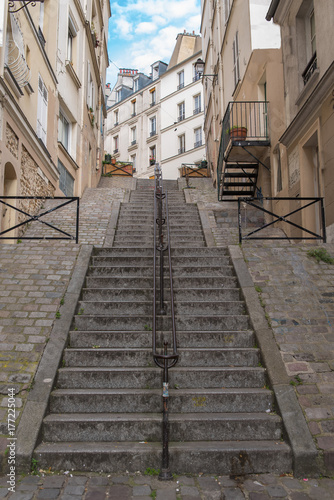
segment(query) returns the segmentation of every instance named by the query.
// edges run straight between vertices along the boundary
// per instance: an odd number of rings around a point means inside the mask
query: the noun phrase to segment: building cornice
[[[279,140],[284,146],[289,147],[296,138],[301,135],[302,131],[309,122],[314,119],[314,115],[319,109],[326,98],[333,91],[334,77],[334,63],[333,61],[313,91],[288,127]]]

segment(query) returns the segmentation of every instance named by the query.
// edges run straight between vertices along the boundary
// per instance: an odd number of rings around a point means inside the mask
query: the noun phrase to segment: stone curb
[[[294,474],[299,477],[310,475],[314,477],[319,474],[318,453],[304,416],[296,396],[294,388],[289,385],[289,379],[271,328],[269,326],[263,309],[259,301],[258,295],[241,250],[238,246],[233,245],[228,248],[242,292],[250,318],[267,372],[269,380],[275,395],[276,400],[292,450]]]
[[[50,336],[40,361],[34,380],[34,385],[28,396],[19,424],[17,432],[17,447],[16,449],[17,467],[20,472],[30,472],[32,455],[38,439],[42,423],[48,404],[49,398],[54,382],[64,348],[65,348],[74,313],[76,308],[87,271],[93,247],[92,245],[82,245],[68,286],[64,296],[64,304],[60,307],[59,312],[61,315],[59,319],[55,319]]]
[[[115,201],[112,206],[111,215],[109,219],[108,225],[107,227],[105,239],[103,245],[103,247],[109,248],[113,246],[114,238],[115,236],[117,223],[120,209],[121,203],[120,201]]]
[[[204,235],[206,243],[208,247],[214,247],[215,245],[215,241],[211,230],[210,223],[207,211],[205,208],[205,203],[203,202],[198,202],[197,204],[201,222]]]

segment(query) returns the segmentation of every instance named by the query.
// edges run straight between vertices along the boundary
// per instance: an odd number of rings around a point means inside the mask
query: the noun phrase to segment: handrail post
[[[161,470],[158,477],[159,480],[172,480],[173,476],[170,470],[169,465],[169,451],[168,447],[169,441],[169,431],[168,408],[169,393],[168,372],[168,359],[165,357],[164,360],[163,392],[162,396],[163,398],[163,420],[162,424],[163,428],[163,438],[162,461],[162,465]],[[167,356],[168,342],[164,342],[164,355]]]
[[[326,233],[326,227],[325,218],[324,203],[324,199],[322,198],[320,198],[321,210],[322,225],[323,233],[323,241],[325,244],[327,240]]]

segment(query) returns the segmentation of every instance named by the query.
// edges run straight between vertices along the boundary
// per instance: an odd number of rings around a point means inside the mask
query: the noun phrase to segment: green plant
[[[76,314],[81,315],[84,313],[84,308],[80,308],[79,312]]]
[[[150,495],[150,496],[152,499],[156,499],[157,492],[155,491],[157,490],[153,490]]]
[[[31,471],[33,475],[37,475],[38,473],[38,461],[36,459],[32,458],[31,463]]]
[[[21,241],[23,240],[19,239],[17,240],[17,244],[19,244],[23,242]]]
[[[152,327],[148,326],[150,325],[145,324],[144,326],[144,330],[147,331],[152,331]]]
[[[318,249],[313,249],[308,251],[307,254],[308,256],[313,257],[317,260],[318,264],[321,260],[322,261],[329,264],[334,264],[334,259],[328,252],[325,248],[316,248]]]
[[[259,293],[262,293],[262,288],[259,286],[255,286],[255,290]]]
[[[292,378],[290,381],[290,385],[294,386],[298,386],[302,384],[302,382],[301,378],[297,375],[296,375],[293,380]]]
[[[58,311],[60,310],[58,310],[55,315],[58,320],[61,316],[61,313]]]
[[[148,475],[152,476],[159,475],[160,471],[160,469],[157,469],[157,470],[153,468],[149,467],[144,471],[144,475]]]
[[[60,305],[63,305],[65,301],[64,302],[64,297],[62,297],[60,301]]]

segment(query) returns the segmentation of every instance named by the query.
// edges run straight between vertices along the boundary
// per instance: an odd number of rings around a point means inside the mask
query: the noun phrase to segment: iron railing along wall
[[[175,319],[173,286],[170,238],[168,208],[168,194],[163,190],[162,173],[158,163],[155,168],[154,210],[154,250],[153,273],[153,317],[152,340],[152,353],[155,364],[163,370],[162,394],[163,400],[163,435],[162,464],[159,476],[159,480],[170,480],[173,478],[169,466],[169,425],[168,414],[169,392],[168,373],[169,369],[176,365],[178,358]],[[168,252],[170,295],[170,312],[172,328],[172,332],[171,353],[168,352],[168,343],[165,339],[163,347],[158,348],[157,341],[157,316],[166,314],[166,309],[164,293],[164,253]],[[157,266],[160,270],[159,291],[159,312],[157,315]],[[163,230],[165,224],[167,240],[165,245]]]
[[[283,215],[276,214],[270,210],[266,209],[261,205],[258,204],[258,200],[247,198],[238,198],[238,215],[239,237],[239,243],[241,244],[243,240],[280,240],[284,239],[295,240],[321,240],[326,244],[326,232],[325,215],[323,198],[293,198],[285,197],[279,198],[263,197],[261,199],[261,203],[266,200],[269,201],[282,201],[307,202],[306,204],[295,209]],[[274,220],[268,222],[244,235],[242,233],[242,225],[241,204],[244,203],[253,207],[274,218]],[[322,234],[319,234],[288,219],[299,212],[313,206],[318,203],[320,206],[320,212],[321,228]],[[272,226],[278,222],[285,223],[300,231],[302,231],[308,235],[296,236],[253,236],[259,232]]]
[[[38,222],[60,233],[65,236],[28,236],[20,235],[19,239],[39,240],[49,240],[53,239],[60,240],[74,240],[78,244],[79,236],[79,197],[39,197],[17,196],[0,196],[0,202],[1,204],[22,214],[27,217],[27,219],[1,232],[0,233],[0,239],[8,240],[11,239],[18,239],[18,237],[19,236],[2,236],[32,222]],[[75,202],[76,202],[75,235],[72,235],[65,231],[44,220],[41,220],[41,218],[57,210]],[[62,204],[40,213],[36,215],[33,215],[16,206],[3,200],[38,200],[42,201],[51,200],[66,200]]]

